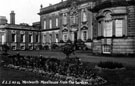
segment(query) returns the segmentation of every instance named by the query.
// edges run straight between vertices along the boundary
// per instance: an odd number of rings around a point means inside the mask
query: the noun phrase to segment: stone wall
[[[127,54],[125,55],[131,54],[135,54],[135,37],[128,37],[126,38],[121,38],[113,39],[113,43],[112,52],[114,54]]]
[[[128,13],[127,11],[128,15],[128,17],[127,15],[128,19],[128,36],[135,36],[135,6],[128,6],[127,9]]]

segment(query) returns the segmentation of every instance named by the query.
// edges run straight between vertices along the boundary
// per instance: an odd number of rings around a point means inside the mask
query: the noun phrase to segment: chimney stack
[[[15,15],[14,11],[11,11],[10,16],[10,24],[15,24]]]

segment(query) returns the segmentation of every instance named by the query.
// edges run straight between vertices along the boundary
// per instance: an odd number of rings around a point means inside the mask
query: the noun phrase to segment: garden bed
[[[30,56],[22,56],[18,54],[16,55],[10,55],[6,58],[8,58],[7,64],[5,60],[4,63],[6,63],[2,66],[9,68],[14,69],[21,71],[23,71],[35,73],[47,77],[45,76],[49,76],[51,81],[60,81],[75,82],[80,83],[82,82],[88,85],[100,85],[106,83],[107,81],[103,79],[103,78],[99,76],[90,68],[89,68],[87,64],[85,64],[79,60],[79,58],[66,59],[65,61],[63,60],[59,60],[55,58],[45,58],[41,56],[40,57]]]

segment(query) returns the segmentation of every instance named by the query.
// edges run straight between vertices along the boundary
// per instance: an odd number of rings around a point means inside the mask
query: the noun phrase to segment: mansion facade
[[[39,28],[39,24],[37,22],[33,23],[33,26],[31,26],[25,23],[17,24],[15,24],[15,15],[14,11],[11,11],[10,16],[10,22],[8,25],[6,17],[1,16],[0,21],[0,47],[1,49],[1,45],[5,44],[9,46],[11,50],[32,50],[36,49],[34,50],[39,50],[39,47],[41,40],[40,41],[41,36]]]
[[[87,45],[89,49],[91,49],[93,53],[98,54],[125,54],[123,55],[135,54],[135,0],[68,0],[64,1],[62,0],[62,1],[56,4],[45,7],[41,6],[40,12],[38,13],[40,17],[40,22],[34,23],[38,25],[38,27],[25,26],[21,26],[13,25],[14,23],[14,16],[11,18],[13,23],[12,24],[5,27],[5,31],[9,31],[13,34],[17,32],[18,36],[9,35],[9,38],[10,37],[16,38],[17,39],[7,39],[6,43],[10,45],[20,46],[25,44],[25,47],[32,49],[39,45],[45,46],[47,45],[49,46],[53,44],[58,44],[58,45],[67,41],[67,40],[71,40],[74,44],[77,40],[82,40]],[[26,33],[25,37],[22,34]],[[21,40],[18,43],[17,40]],[[23,39],[25,38],[25,42]]]
[[[84,44],[88,44],[89,48],[93,50],[91,51],[96,54],[135,54],[135,0],[66,0],[54,5],[51,5],[47,7],[43,8],[43,6],[41,6],[40,13],[39,13],[41,21],[42,39],[42,44],[47,45],[45,44],[58,43],[62,41],[67,42],[65,41],[70,40],[73,42],[80,39],[86,43]]]

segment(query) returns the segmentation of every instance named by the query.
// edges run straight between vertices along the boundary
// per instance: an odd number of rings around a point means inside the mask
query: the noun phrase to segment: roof
[[[60,2],[56,4],[48,6],[49,7],[42,8],[40,9],[40,13],[37,13],[40,15],[45,14],[59,10],[65,8],[70,7],[71,3],[74,1],[78,4],[82,4],[88,2],[94,2],[96,0],[68,0],[66,1]]]
[[[17,30],[25,30],[34,31],[38,31],[40,30],[31,26],[18,25],[15,25],[7,24],[5,25],[0,25],[0,29],[4,29]]]

